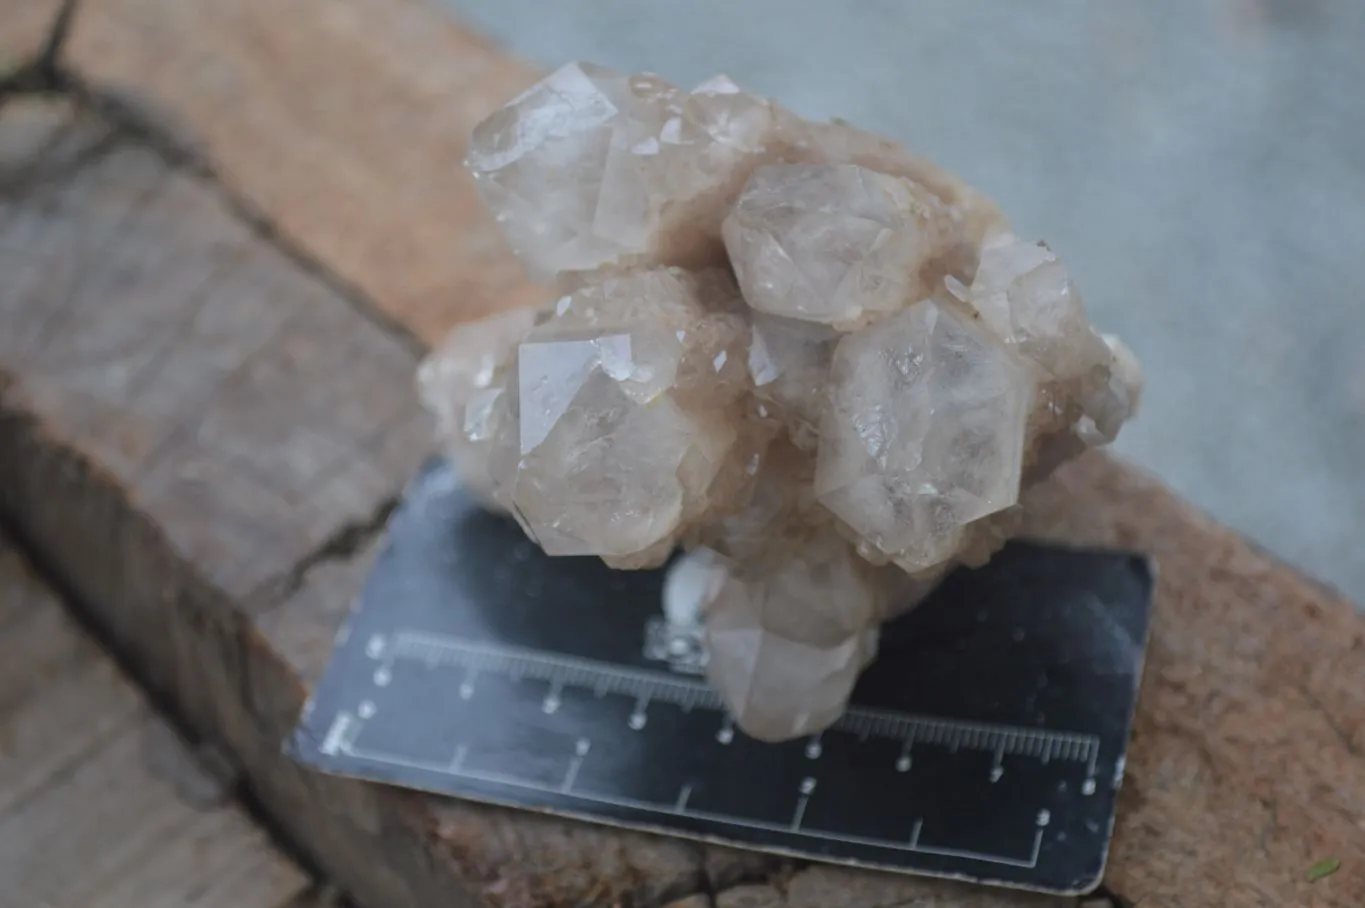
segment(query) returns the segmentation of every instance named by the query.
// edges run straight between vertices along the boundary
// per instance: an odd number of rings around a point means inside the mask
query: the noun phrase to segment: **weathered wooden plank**
[[[273,0],[238,0],[189,4],[174,0],[101,0],[80,11],[66,56],[84,77],[118,88],[171,116],[201,138],[225,176],[282,232],[413,329],[429,337],[459,316],[534,296],[478,202],[472,184],[461,169],[467,135],[476,122],[533,79],[531,70],[467,33],[446,24],[419,0],[295,0],[287,17]]]
[[[200,729],[222,735],[261,796],[320,863],[373,906],[433,904],[456,892],[488,892],[509,903],[544,903],[533,891],[570,899],[627,891],[646,899],[700,887],[699,847],[467,805],[449,805],[305,773],[282,758],[279,747],[306,694],[297,670],[253,624],[251,614],[290,598],[300,613],[341,572],[352,590],[356,582],[349,547],[369,537],[408,475],[428,451],[429,428],[410,391],[416,354],[235,218],[217,186],[124,136],[66,180],[49,180],[39,173],[0,201],[0,270],[17,277],[0,291],[0,367],[15,376],[0,407],[0,501],[70,580],[113,634]],[[321,618],[310,623],[312,659],[337,626]],[[37,119],[0,117],[0,129],[26,129]],[[351,599],[349,590],[327,599],[328,608]]]
[[[308,878],[230,801],[192,803],[183,796],[183,780],[196,769],[176,737],[103,653],[77,628],[55,596],[35,578],[4,537],[0,537],[0,604],[32,622],[33,633],[0,635],[0,664],[7,668],[0,684],[0,904],[132,908],[153,905],[188,904],[242,908],[285,908],[310,889]],[[56,650],[65,654],[59,661],[49,657]],[[157,767],[181,766],[170,774]]]

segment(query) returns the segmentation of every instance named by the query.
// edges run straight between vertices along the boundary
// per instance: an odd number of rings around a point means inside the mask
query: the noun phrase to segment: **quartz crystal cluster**
[[[838,719],[860,671],[875,657],[879,625],[917,602],[953,567],[982,565],[1017,528],[1031,491],[1065,460],[1112,440],[1136,410],[1142,379],[1136,360],[1115,338],[1095,332],[1066,269],[1046,244],[1016,236],[995,204],[961,180],[882,137],[839,123],[810,122],[720,76],[686,92],[657,78],[577,64],[561,68],[483,121],[474,132],[466,165],[525,269],[559,296],[542,310],[513,310],[456,329],[420,368],[419,387],[464,482],[488,507],[507,512],[549,556],[595,556],[622,570],[657,567],[683,549],[708,567],[699,595],[709,678],[746,732],[764,740],[816,733]]]

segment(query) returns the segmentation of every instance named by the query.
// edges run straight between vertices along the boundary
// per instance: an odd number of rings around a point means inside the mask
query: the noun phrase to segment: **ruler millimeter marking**
[[[874,839],[802,827],[801,822],[806,800],[800,800],[792,823],[786,824],[751,820],[721,812],[700,810],[687,805],[688,786],[681,789],[679,800],[671,807],[642,800],[606,794],[573,790],[572,765],[565,784],[557,786],[538,783],[509,774],[490,770],[470,770],[459,765],[468,750],[459,747],[450,764],[357,747],[345,738],[338,737],[335,743],[322,751],[330,756],[341,754],[373,764],[437,774],[545,795],[567,794],[584,801],[624,809],[701,819],[721,826],[742,827],[765,832],[795,835],[823,841],[835,841],[878,849],[967,859],[978,862],[1024,868],[1036,868],[1048,820],[1046,813],[1039,816],[1029,855],[1023,858],[922,844],[919,840],[923,820],[914,820],[910,839],[904,842],[886,839]],[[354,733],[353,717],[343,712],[333,726]]]
[[[687,709],[701,708],[723,713],[724,706],[712,687],[702,682],[661,672],[627,668],[603,662],[567,657],[514,647],[461,640],[420,631],[397,630],[389,640],[377,635],[366,648],[388,664],[400,658],[459,667],[471,672],[497,672],[545,681],[554,689],[575,684],[596,691],[632,696],[644,701],[664,701]],[[968,722],[855,707],[851,707],[831,728],[864,738],[875,737],[1045,758],[1080,761],[1086,765],[1092,779],[1099,752],[1099,738],[1090,734]]]
[[[695,628],[660,627],[666,571],[615,572],[591,558],[547,558],[509,521],[478,511],[444,463],[434,462],[420,474],[391,523],[387,544],[288,749],[296,758],[325,771],[476,800],[834,862],[1064,893],[1086,892],[1098,884],[1104,867],[1146,642],[1152,580],[1147,560],[1128,553],[1011,544],[985,570],[956,572],[929,601],[882,629],[880,657],[863,673],[846,716],[817,736],[767,745],[744,736],[700,675]]]

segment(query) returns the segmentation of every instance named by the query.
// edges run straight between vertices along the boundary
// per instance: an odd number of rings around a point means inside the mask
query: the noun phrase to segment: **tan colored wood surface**
[[[20,65],[32,59],[43,46],[60,5],[60,0],[0,0],[0,80]]]
[[[278,0],[101,0],[89,4],[77,19],[66,57],[84,75],[164,112],[202,140],[217,168],[285,235],[408,326],[429,338],[459,316],[534,297],[477,198],[461,166],[467,135],[476,122],[533,79],[530,70],[469,33],[450,27],[419,0],[291,0],[288,15],[281,15]]]
[[[17,908],[147,908],[151,906],[193,905],[211,908],[286,908],[310,891],[309,880],[226,796],[221,784],[211,783],[185,748],[104,653],[75,625],[55,596],[33,574],[5,537],[0,536],[0,801],[0,905]]]
[[[79,22],[71,59],[168,106],[223,166],[221,181],[168,165],[132,135],[60,180],[29,170],[0,204],[0,268],[21,276],[0,292],[0,371],[12,375],[0,415],[0,502],[194,722],[225,739],[261,796],[309,852],[369,907],[438,905],[466,895],[473,904],[543,906],[631,899],[644,905],[718,889],[717,904],[759,898],[787,905],[1010,905],[1058,903],[961,886],[818,867],[782,869],[682,842],[433,799],[309,774],[287,763],[277,750],[360,584],[387,508],[429,445],[409,388],[418,353],[367,315],[365,301],[331,288],[354,283],[418,337],[436,338],[452,319],[496,304],[480,294],[420,303],[446,272],[447,258],[394,275],[332,234],[344,230],[358,244],[442,235],[450,249],[485,242],[486,220],[452,198],[413,207],[405,194],[367,196],[367,221],[309,220],[308,209],[342,212],[359,182],[388,173],[385,150],[407,163],[401,179],[419,182],[440,157],[439,186],[459,161],[408,146],[454,147],[473,118],[457,129],[370,103],[373,84],[385,84],[385,99],[423,97],[431,41],[498,55],[408,3],[398,31],[368,2],[337,3],[321,17],[265,17],[256,4],[203,4],[157,18],[167,4],[114,1]],[[1155,628],[1108,883],[1132,901],[1149,905],[1358,905],[1365,892],[1365,623],[1338,597],[1268,559],[1131,469],[1100,455],[1068,467],[1052,533],[1074,541],[1139,547],[1156,555],[1161,569]],[[211,122],[207,75],[245,65],[267,75],[223,79],[243,92],[229,118],[265,144],[277,141],[249,128],[255,106],[283,117],[267,85],[276,72],[308,128],[285,143],[307,148],[309,204],[272,192],[272,162]],[[243,196],[301,247],[322,257],[302,267],[238,216]],[[293,40],[318,66],[235,45],[221,35],[300,30]],[[49,111],[13,108],[0,115],[0,137],[49,128]],[[109,36],[144,41],[129,23],[158,24],[165,53],[136,56]],[[503,263],[462,260],[462,281],[485,288],[509,279]],[[1304,877],[1314,860],[1339,857],[1342,870],[1312,885]],[[85,115],[80,141],[95,142],[107,126]],[[492,102],[478,81],[469,109]]]

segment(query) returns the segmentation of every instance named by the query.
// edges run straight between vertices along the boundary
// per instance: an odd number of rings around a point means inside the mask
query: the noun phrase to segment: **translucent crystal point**
[[[766,165],[755,170],[723,226],[725,245],[746,301],[756,311],[843,328],[856,327],[933,293],[943,278],[943,264],[959,243],[958,226],[946,208],[928,190],[913,181],[885,175],[854,165]]]
[[[748,569],[738,568],[721,583],[704,613],[709,677],[742,728],[754,738],[778,741],[815,732],[831,724],[843,711],[859,674],[875,652],[877,627],[883,610],[882,595],[873,568],[857,556],[838,534],[827,532],[786,553],[784,558]]]
[[[1032,376],[1002,343],[969,314],[941,300],[925,300],[880,323],[844,337],[836,348],[830,379],[831,402],[823,420],[815,489],[820,501],[873,546],[909,570],[925,569],[952,556],[966,524],[1008,507],[1017,500],[1027,419],[1032,400]]]
[[[725,78],[712,79],[689,94],[649,74],[629,76],[592,64],[576,63],[562,67],[481,123],[474,131],[466,164],[521,261],[537,281],[615,266],[694,265],[724,261],[718,231],[731,197],[738,192],[749,169],[763,158],[775,127],[773,104],[741,91]]]
[[[843,122],[809,123],[784,112],[779,124],[779,134],[785,144],[784,153],[789,160],[816,163],[849,163],[880,173],[911,180],[937,197],[963,227],[965,244],[959,251],[966,257],[962,264],[970,272],[977,249],[989,232],[1008,230],[1008,223],[996,203],[957,176],[934,163],[912,153],[903,146],[883,136],[853,127]]]
[[[743,319],[725,309],[734,307],[734,285],[721,273],[696,275],[670,268],[611,278],[561,299],[550,316],[529,331],[517,347],[508,379],[510,412],[494,445],[492,475],[497,491],[544,550],[551,555],[598,555],[623,566],[638,567],[661,564],[688,525],[712,508],[711,496],[729,491],[715,488],[741,437],[734,405],[746,388],[743,359],[749,333]]]
[[[1034,368],[1039,380],[1039,401],[1031,416],[1025,461],[1034,478],[1042,478],[1058,465],[1092,446],[1113,442],[1122,424],[1135,414],[1143,378],[1133,354],[1115,338],[1101,335],[1091,326],[1080,294],[1058,257],[1044,243],[1024,241],[1005,230],[990,234],[983,245],[975,278],[969,288],[951,280],[946,283],[953,295],[976,311],[988,328]]]

